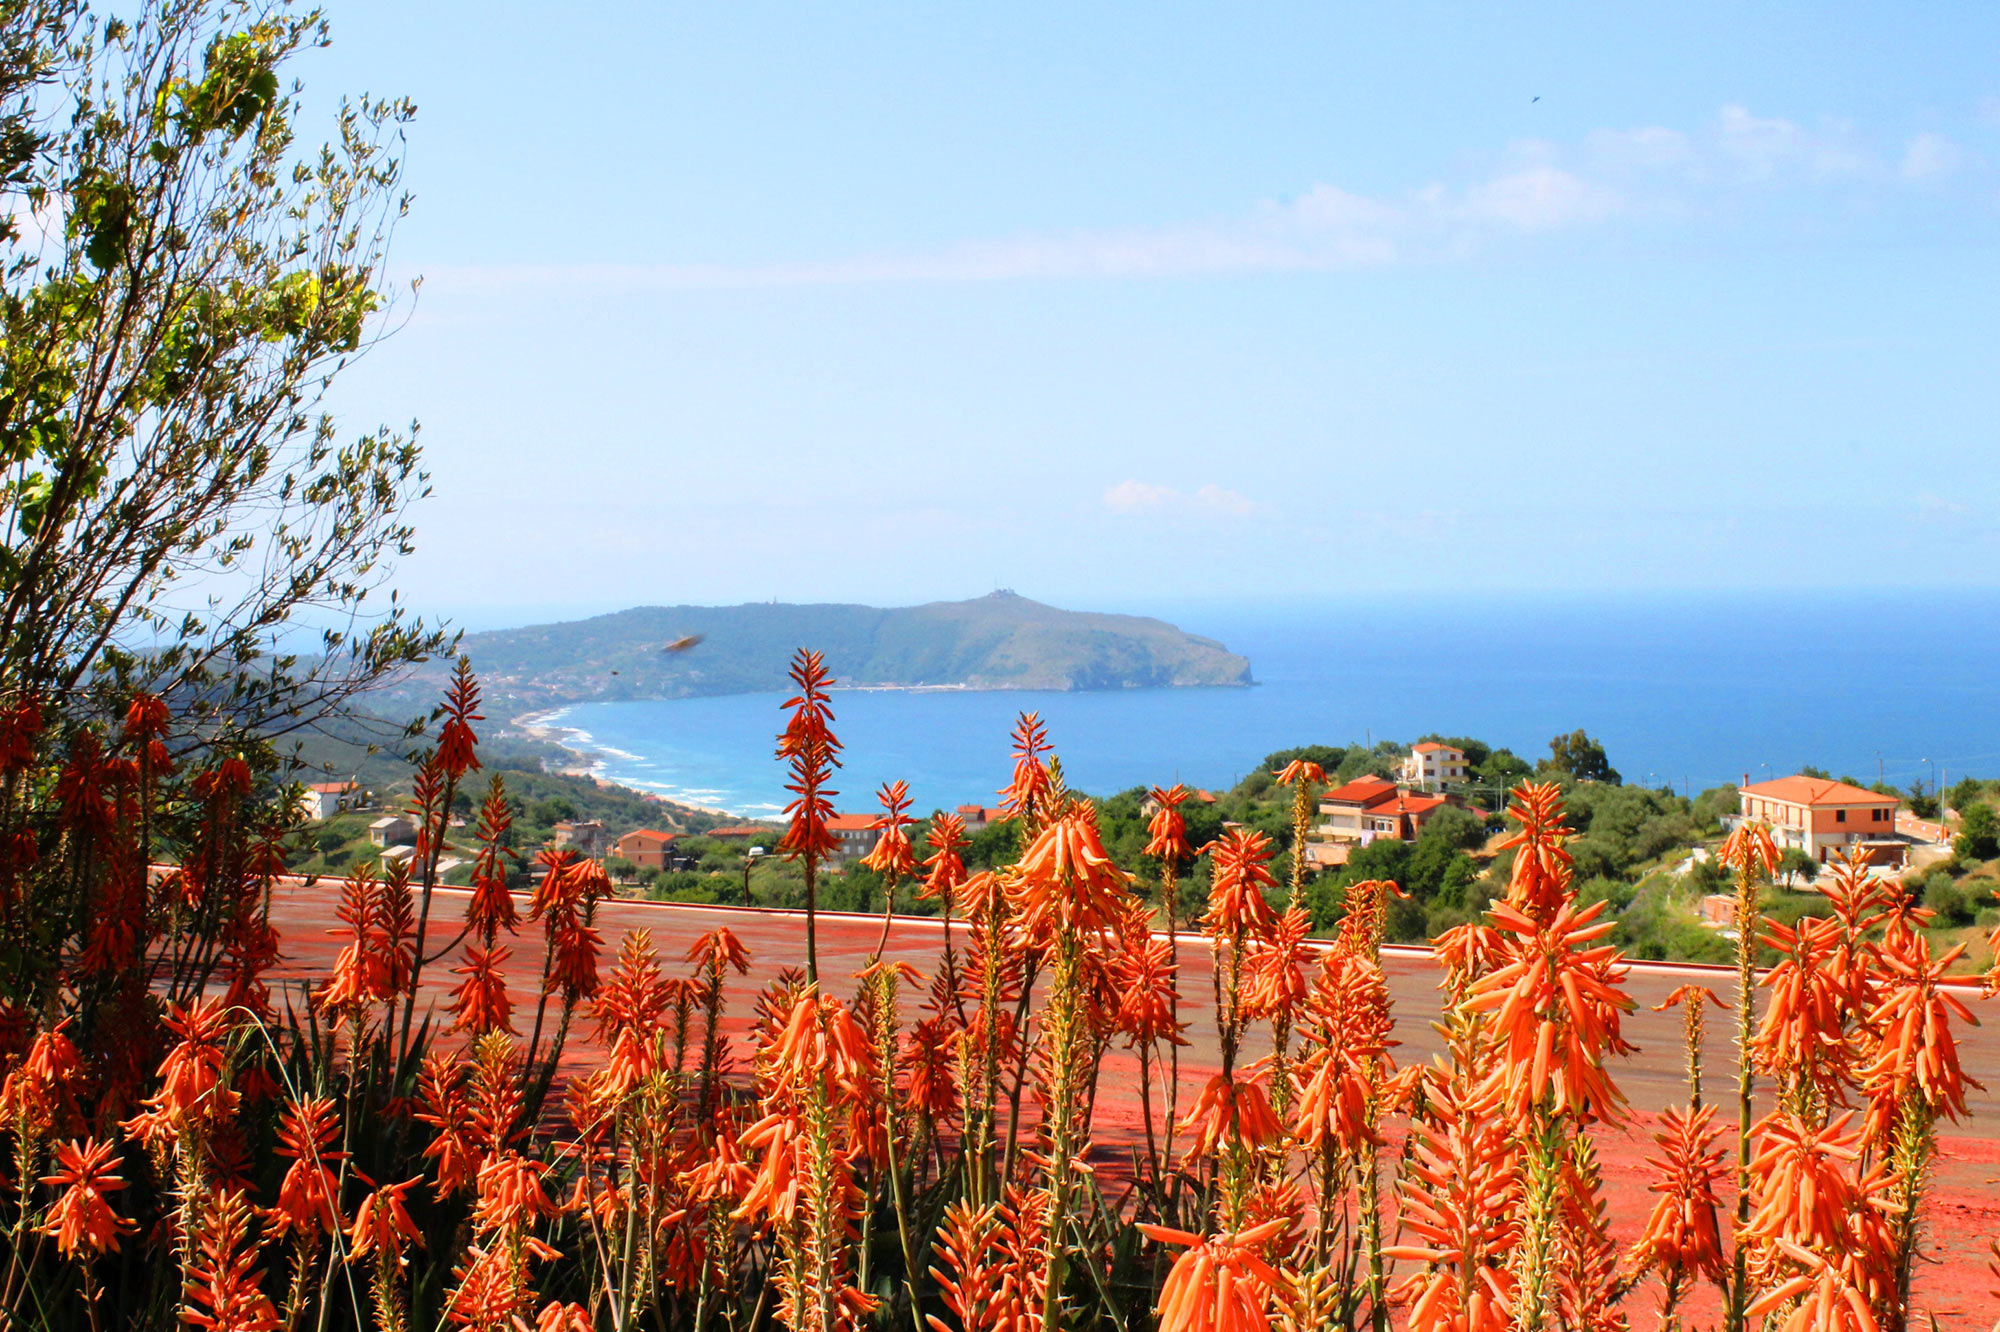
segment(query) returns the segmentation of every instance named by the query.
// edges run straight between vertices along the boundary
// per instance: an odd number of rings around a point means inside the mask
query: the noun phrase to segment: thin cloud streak
[[[1234,218],[1107,231],[1078,231],[964,242],[933,250],[763,264],[570,264],[443,267],[430,271],[431,281],[458,293],[542,287],[588,287],[651,290],[790,288],[881,283],[968,283],[1042,279],[1195,277],[1229,273],[1340,271],[1460,260],[1509,241],[1584,231],[1621,220],[1672,219],[1685,224],[1706,214],[1725,214],[1753,197],[1844,190],[1868,197],[1951,178],[1979,164],[1949,139],[1931,131],[1899,145],[1878,147],[1845,125],[1818,130],[1730,105],[1693,133],[1662,127],[1594,131],[1572,146],[1528,139],[1509,144],[1493,170],[1461,184],[1433,183],[1399,196],[1370,197],[1321,182],[1291,200],[1266,202]]]

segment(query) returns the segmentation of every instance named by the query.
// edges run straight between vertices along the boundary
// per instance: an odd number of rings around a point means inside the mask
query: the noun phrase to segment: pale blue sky
[[[420,105],[409,158],[416,203],[395,254],[426,282],[408,327],[355,372],[338,399],[351,420],[420,418],[438,492],[418,513],[422,549],[399,577],[407,598],[479,621],[641,602],[961,597],[1004,585],[1059,604],[1100,606],[1368,592],[1995,583],[2000,294],[2000,10],[1988,5],[1607,6],[1377,5],[395,5],[332,0],[336,47],[304,70],[312,88],[407,92]]]

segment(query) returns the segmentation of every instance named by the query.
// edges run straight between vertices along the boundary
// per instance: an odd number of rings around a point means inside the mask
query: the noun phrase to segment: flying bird
[[[1538,103],[1542,98],[1538,95],[1531,98],[1531,104]]]
[[[663,650],[672,653],[684,652],[696,646],[702,642],[704,636],[700,634],[689,634],[665,645]]]

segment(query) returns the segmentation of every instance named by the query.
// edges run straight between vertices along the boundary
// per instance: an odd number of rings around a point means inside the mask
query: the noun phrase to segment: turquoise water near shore
[[[1752,597],[1508,598],[1279,606],[1149,606],[1142,608],[1249,656],[1258,686],[1079,693],[1024,691],[844,691],[835,696],[836,730],[847,746],[837,807],[865,811],[882,781],[907,779],[920,810],[991,800],[1009,773],[1008,735],[1019,711],[1040,711],[1073,787],[1098,794],[1171,781],[1225,788],[1278,748],[1416,737],[1427,732],[1473,735],[1535,759],[1552,736],[1581,726],[1603,741],[1626,781],[1691,788],[1788,773],[1807,763],[1871,781],[2000,774],[2000,691],[1993,686],[2000,645],[2000,593],[1788,594]],[[675,799],[756,817],[773,817],[785,800],[782,771],[772,756],[781,694],[575,705],[551,720],[598,757],[605,778]]]

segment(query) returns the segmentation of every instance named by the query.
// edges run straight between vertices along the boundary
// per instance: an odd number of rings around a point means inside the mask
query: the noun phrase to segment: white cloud
[[[1126,480],[1108,488],[1103,497],[1104,504],[1115,512],[1133,513],[1162,508],[1180,496],[1173,488],[1134,480]]]
[[[1505,222],[1526,231],[1542,231],[1599,221],[1617,211],[1620,202],[1615,192],[1586,182],[1570,172],[1543,164],[1477,184],[1466,191],[1465,206],[1469,217]]]
[[[1912,138],[1906,148],[1899,169],[1901,175],[1906,179],[1917,181],[1932,179],[1955,171],[1963,163],[1963,154],[1953,142],[1940,134],[1925,131]]]
[[[1971,509],[1967,504],[1926,492],[1916,495],[1914,519],[1918,523],[1936,525],[1954,525],[1970,515]]]
[[[1205,484],[1196,490],[1191,498],[1192,505],[1198,509],[1234,517],[1248,517],[1254,512],[1255,506],[1249,499],[1238,492],[1212,484]]]
[[[1189,494],[1169,486],[1130,479],[1109,487],[1101,498],[1104,506],[1117,514],[1131,516],[1146,514],[1201,518],[1245,518],[1255,512],[1256,505],[1241,493],[1207,482]]]
[[[1398,194],[1366,195],[1323,181],[1288,199],[1263,201],[1233,216],[1144,227],[970,240],[930,250],[856,255],[804,262],[764,264],[559,265],[437,270],[431,276],[445,290],[591,285],[644,289],[808,286],[861,283],[994,281],[1033,278],[1193,276],[1234,272],[1334,271],[1465,258],[1491,247],[1603,228],[1623,218],[1672,218],[1688,224],[1754,196],[1899,189],[1965,167],[1968,156],[1940,134],[1924,133],[1899,146],[1879,146],[1843,122],[1811,127],[1728,104],[1708,123],[1686,131],[1660,126],[1600,129],[1571,144],[1525,139],[1506,145],[1490,166],[1456,181],[1434,180]]]

